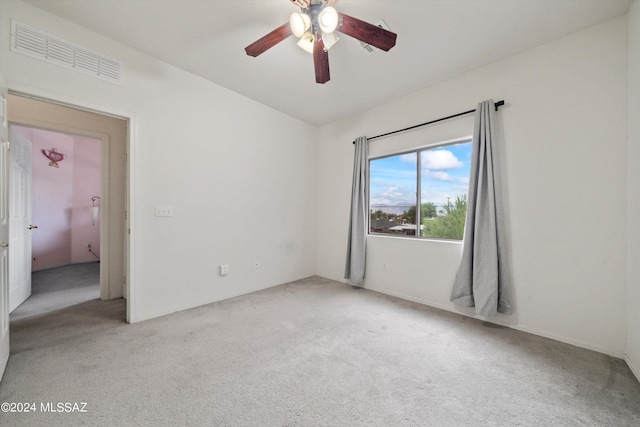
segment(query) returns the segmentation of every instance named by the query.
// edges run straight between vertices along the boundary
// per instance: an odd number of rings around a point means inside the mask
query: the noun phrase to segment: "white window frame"
[[[462,242],[462,240],[454,239],[431,237],[423,237],[421,234],[421,206],[422,202],[421,197],[421,171],[422,173],[421,157],[420,152],[456,145],[467,143],[473,143],[471,135],[451,140],[425,145],[407,150],[397,151],[381,155],[368,158],[367,195],[367,235],[397,238],[402,238],[445,241]],[[416,231],[415,235],[402,235],[387,233],[371,232],[371,208],[370,204],[371,200],[371,162],[376,160],[403,155],[412,153],[416,153],[416,170],[417,174],[416,179]]]

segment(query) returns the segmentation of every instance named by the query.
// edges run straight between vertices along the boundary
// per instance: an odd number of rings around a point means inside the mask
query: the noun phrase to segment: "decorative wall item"
[[[41,149],[42,153],[50,160],[49,166],[55,167],[59,167],[59,162],[63,160],[64,160],[65,156],[64,154],[57,152],[55,148],[50,149],[52,150]]]

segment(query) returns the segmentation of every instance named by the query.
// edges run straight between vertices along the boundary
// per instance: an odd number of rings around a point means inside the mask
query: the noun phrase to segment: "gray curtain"
[[[366,137],[358,137],[355,142],[355,149],[352,190],[350,219],[345,272],[345,278],[355,284],[362,284],[364,281],[365,270],[367,222],[367,180],[368,158],[368,145]]]
[[[508,314],[512,311],[507,278],[504,223],[500,185],[497,179],[499,164],[496,156],[495,107],[492,99],[478,104],[475,119],[467,212],[463,243],[462,259],[454,283],[451,299],[454,303],[469,307],[474,307],[477,314],[492,315],[498,312]]]

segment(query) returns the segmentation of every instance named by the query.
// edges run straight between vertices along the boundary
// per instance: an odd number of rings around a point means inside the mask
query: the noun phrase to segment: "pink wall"
[[[32,239],[32,271],[75,263],[97,261],[96,257],[89,252],[87,247],[90,243],[93,251],[100,256],[100,227],[99,218],[93,226],[90,213],[91,201],[92,196],[100,196],[101,184],[101,141],[96,139],[31,128],[15,127],[33,143],[32,166],[32,224],[37,225],[38,229],[33,230]],[[42,149],[53,149],[65,154],[65,159],[59,163],[59,168],[49,166],[49,159],[42,154]]]
[[[73,151],[73,177],[71,223],[71,263],[97,261],[96,257],[88,251],[88,244],[91,244],[92,250],[96,255],[100,257],[100,221],[98,216],[94,225],[92,224],[90,209],[92,196],[101,196],[101,140],[83,137],[75,137]],[[96,206],[100,206],[101,199],[95,201]]]

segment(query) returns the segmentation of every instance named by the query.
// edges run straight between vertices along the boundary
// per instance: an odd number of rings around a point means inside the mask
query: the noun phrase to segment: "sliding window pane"
[[[465,225],[472,143],[468,142],[421,151],[421,236],[424,237],[462,240]]]
[[[417,152],[370,160],[370,232],[398,235],[408,235],[415,236],[416,232],[417,158]]]

